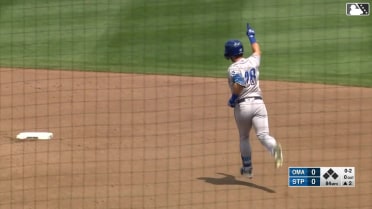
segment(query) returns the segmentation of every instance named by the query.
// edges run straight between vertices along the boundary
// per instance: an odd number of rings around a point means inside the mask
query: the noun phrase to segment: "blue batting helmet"
[[[226,59],[230,59],[231,57],[240,56],[238,55],[243,55],[244,51],[244,49],[242,43],[238,40],[228,40],[225,44],[225,48],[224,55]]]

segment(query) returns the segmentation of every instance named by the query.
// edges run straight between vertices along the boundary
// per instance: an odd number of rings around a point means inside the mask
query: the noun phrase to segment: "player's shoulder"
[[[250,55],[247,59],[260,59],[261,55],[257,53],[254,53]]]
[[[241,58],[240,60],[236,62],[231,64],[229,68],[229,70],[236,70],[236,71],[245,69],[251,65],[250,62],[251,61],[247,58]]]
[[[260,54],[254,53],[252,55],[247,58],[247,60],[252,64],[250,65],[258,66],[260,65],[260,61],[261,57]]]
[[[235,71],[239,70],[242,66],[242,64],[239,60],[238,62],[233,63],[229,66],[228,71]]]
[[[233,63],[229,66],[228,70],[228,74],[231,76],[232,76],[239,73],[241,68],[241,66],[239,65],[236,64],[238,63]]]

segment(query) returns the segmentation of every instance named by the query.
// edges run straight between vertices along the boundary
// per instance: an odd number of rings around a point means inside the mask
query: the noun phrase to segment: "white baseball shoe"
[[[278,144],[274,147],[274,152],[275,164],[276,168],[278,168],[282,166],[283,164],[283,158],[282,149],[280,143],[276,143]]]
[[[253,168],[251,167],[241,167],[240,171],[241,175],[242,175],[251,179],[253,178]]]

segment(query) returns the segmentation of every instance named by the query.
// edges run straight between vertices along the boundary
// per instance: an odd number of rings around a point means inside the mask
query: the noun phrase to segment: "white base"
[[[45,140],[49,140],[53,138],[53,133],[49,132],[21,132],[15,137],[20,140],[31,139]]]

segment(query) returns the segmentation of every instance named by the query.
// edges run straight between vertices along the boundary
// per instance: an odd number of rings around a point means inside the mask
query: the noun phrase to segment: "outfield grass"
[[[337,0],[313,1],[298,0],[264,1],[257,0],[249,1],[203,0],[178,1],[174,0],[1,0],[0,4],[0,66],[9,67],[41,68],[145,73],[153,73],[217,77],[224,76],[229,63],[223,57],[223,45],[228,38],[237,38],[243,40],[248,52],[249,45],[245,35],[245,24],[248,20],[256,31],[263,53],[261,73],[262,79],[327,83],[347,85],[372,86],[372,17],[346,17],[345,12],[345,3]]]

